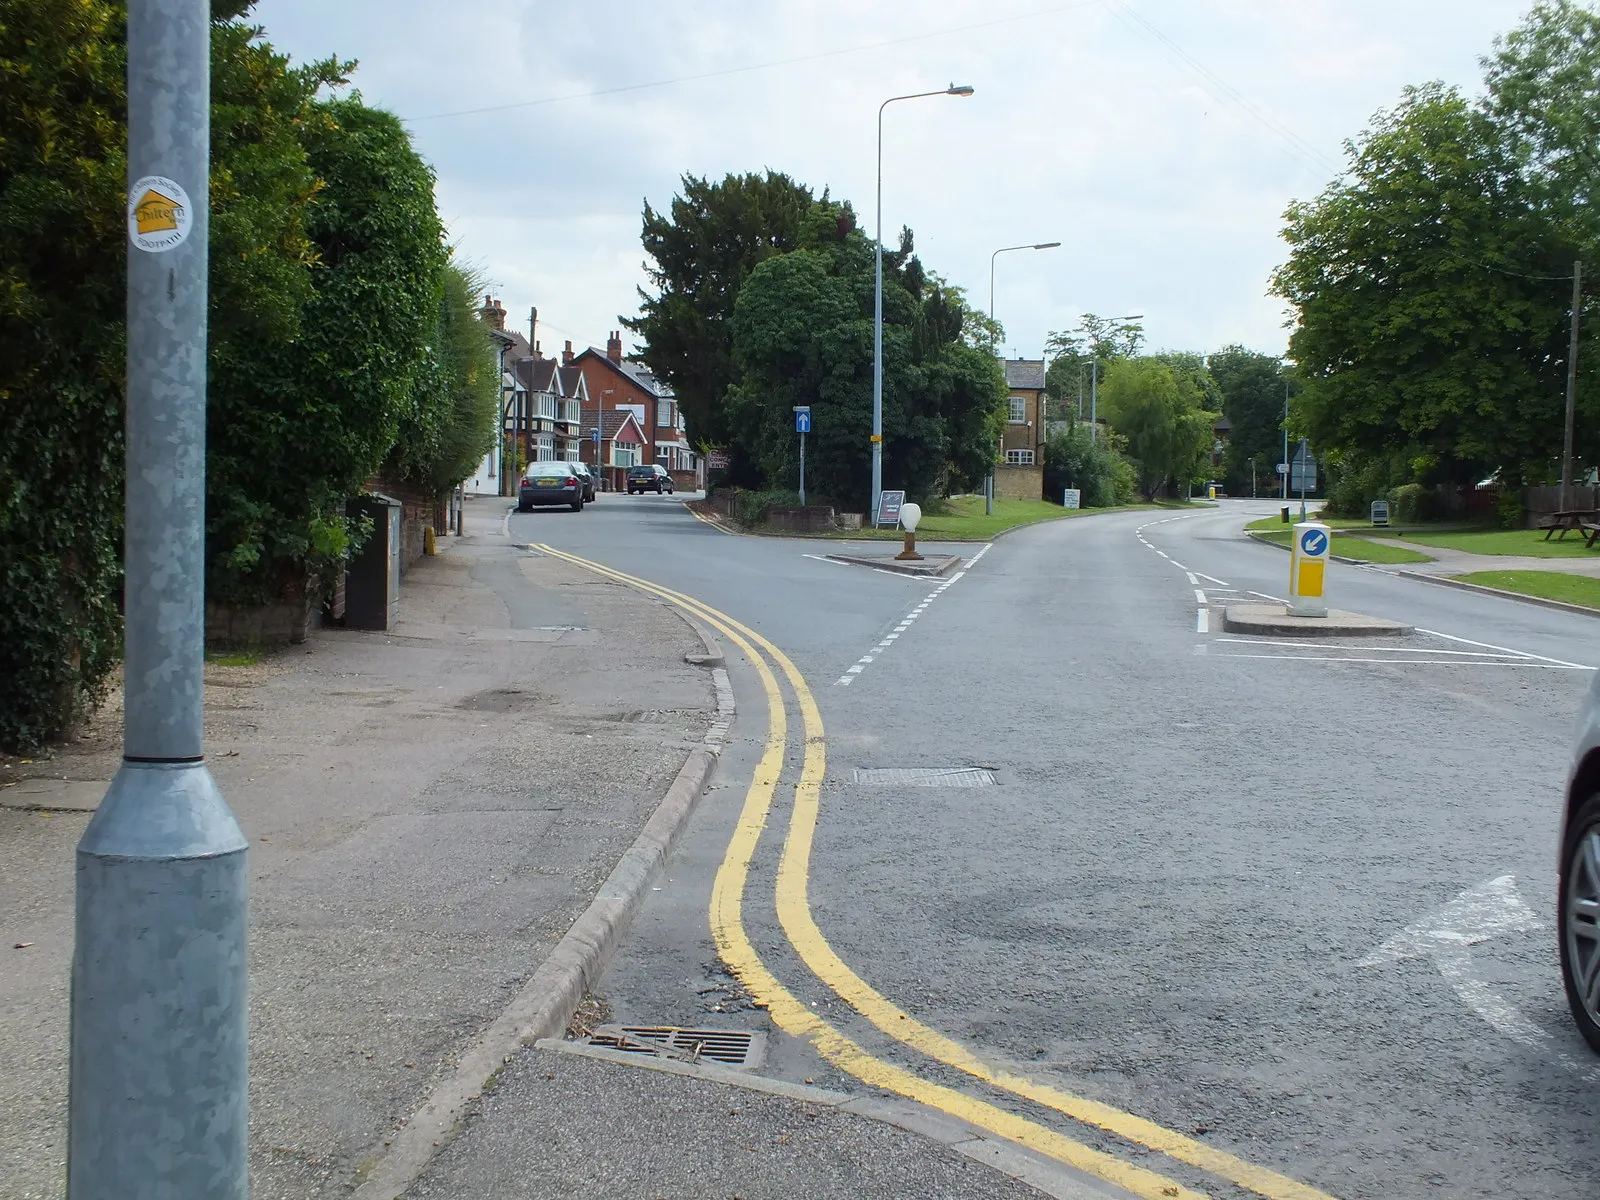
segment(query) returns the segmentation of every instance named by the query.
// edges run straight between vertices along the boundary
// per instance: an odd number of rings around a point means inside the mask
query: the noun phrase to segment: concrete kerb
[[[658,806],[589,905],[503,1011],[458,1062],[453,1073],[436,1086],[423,1105],[399,1129],[353,1193],[356,1200],[398,1200],[457,1129],[467,1106],[520,1047],[563,1033],[584,995],[596,983],[693,813],[728,736],[734,714],[733,690],[725,668],[717,664],[712,670],[718,712],[700,747],[691,751]],[[679,613],[706,646],[705,660],[724,661],[720,648],[703,627]]]
[[[916,1103],[872,1095],[860,1095],[765,1077],[710,1063],[690,1063],[672,1059],[647,1056],[548,1037],[535,1042],[535,1049],[598,1059],[624,1066],[701,1079],[823,1107],[835,1108],[926,1137],[1059,1200],[1109,1200],[1130,1195],[1038,1153],[1002,1140],[963,1120]]]
[[[1600,609],[1542,597],[1525,594],[1451,578],[1419,572],[1401,570],[1394,573],[1402,577],[1523,602],[1563,611],[1600,618]]]

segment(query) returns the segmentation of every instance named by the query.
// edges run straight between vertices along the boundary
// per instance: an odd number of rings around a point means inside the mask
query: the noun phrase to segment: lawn
[[[1519,570],[1515,571],[1480,571],[1451,577],[1460,581],[1600,609],[1600,579],[1550,571]]]
[[[1332,554],[1383,564],[1401,564],[1433,561],[1428,556],[1395,544],[1389,540],[1380,541],[1354,536],[1336,528],[1333,535]],[[1274,519],[1277,529],[1267,527],[1261,534],[1265,539],[1287,547],[1293,532],[1285,529]]]
[[[1600,546],[1593,550],[1587,549],[1580,538],[1570,534],[1565,540],[1544,540],[1544,532],[1536,530],[1503,530],[1498,531],[1408,534],[1406,540],[1415,543],[1485,555],[1551,558],[1577,558],[1600,555]]]
[[[1047,520],[1078,517],[1090,514],[1148,508],[1185,508],[1181,503],[1127,506],[1121,509],[1069,509],[1045,500],[994,500],[994,513],[986,515],[984,499],[980,496],[962,496],[945,501],[937,513],[925,513],[918,525],[917,537],[925,541],[988,541],[998,534],[1015,527]],[[878,529],[864,528],[858,531],[832,533],[819,536],[842,539],[870,539],[900,541],[904,534],[898,529]]]

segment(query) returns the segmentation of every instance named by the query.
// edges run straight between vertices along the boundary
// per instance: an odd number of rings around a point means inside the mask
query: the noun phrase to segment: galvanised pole
[[[1563,511],[1569,511],[1574,507],[1571,496],[1575,415],[1575,398],[1578,362],[1583,270],[1581,261],[1574,261],[1572,308],[1571,312],[1565,401],[1564,434],[1561,476],[1560,507]]]
[[[247,1075],[246,840],[202,760],[204,609],[203,593],[210,7],[208,0],[131,0],[128,15],[129,190],[128,216],[124,762],[77,847],[75,944],[72,973],[67,1193],[73,1200],[242,1200],[246,1197]]]
[[[888,104],[898,101],[938,95],[971,96],[975,90],[971,87],[951,84],[947,89],[892,97],[880,104],[877,126],[875,267],[873,377],[873,415],[871,441],[871,523],[876,526],[882,488],[882,452],[883,440],[882,407],[883,379],[882,356],[883,325],[882,178],[883,114]]]

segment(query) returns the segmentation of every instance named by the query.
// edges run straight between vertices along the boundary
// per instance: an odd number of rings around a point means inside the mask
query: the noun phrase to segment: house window
[[[1034,465],[1034,451],[1030,449],[1014,449],[1006,451],[1005,460],[1008,465]]]
[[[657,403],[657,427],[668,428],[674,427],[675,422],[672,402],[662,400]]]
[[[619,467],[630,467],[636,464],[636,448],[635,444],[612,443],[612,454],[611,465]]]
[[[537,435],[535,440],[537,461],[551,461],[555,460],[554,443],[552,435],[546,434]]]
[[[1009,397],[1009,423],[1020,424],[1026,423],[1026,397],[1014,394]]]
[[[553,420],[556,416],[556,397],[550,393],[538,393],[534,416],[539,418]]]

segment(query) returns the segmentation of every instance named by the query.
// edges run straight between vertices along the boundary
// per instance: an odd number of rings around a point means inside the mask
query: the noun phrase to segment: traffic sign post
[[[1328,609],[1324,595],[1324,582],[1331,546],[1331,528],[1319,522],[1301,522],[1294,525],[1291,543],[1290,599],[1289,610],[1291,615],[1303,617],[1327,617]]]
[[[809,406],[794,406],[796,429],[799,435],[799,495],[801,507],[806,506],[805,465],[806,434],[811,430],[811,412]]]
[[[1300,443],[1290,467],[1290,486],[1299,493],[1301,504],[1301,520],[1305,520],[1306,511],[1305,500],[1307,491],[1314,492],[1317,487],[1317,466],[1306,439],[1301,439]]]

